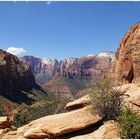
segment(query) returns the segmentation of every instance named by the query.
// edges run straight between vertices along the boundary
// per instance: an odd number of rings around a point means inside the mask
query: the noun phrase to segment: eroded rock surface
[[[26,64],[21,61],[15,56],[2,50],[0,50],[0,95],[5,96],[7,96],[9,98],[13,98],[17,96],[19,90],[26,89],[34,85],[35,84],[35,80],[33,75],[30,69],[29,65]]]
[[[90,99],[88,95],[84,96],[74,101],[70,102],[67,104],[66,103],[65,109],[68,110],[74,109],[81,108],[85,106],[90,104]]]
[[[119,128],[119,127],[118,123],[112,120],[105,122],[100,128],[95,131],[91,133],[75,137],[71,138],[74,139],[120,139]]]
[[[131,27],[128,31],[124,36],[121,42],[117,51],[116,61],[113,64],[113,71],[112,69],[113,76],[115,80],[115,84],[120,84],[129,83],[133,82],[136,83],[140,82],[140,22],[138,22],[138,23]]]
[[[91,111],[90,107],[86,106],[88,107],[84,107],[84,108],[69,112],[60,114],[52,115],[41,118],[31,122],[29,124],[19,128],[17,131],[13,132],[12,138],[22,137],[27,138],[55,138],[58,136],[86,128],[102,120],[102,118],[97,114],[92,114]],[[5,138],[9,138],[9,136],[11,132],[7,133],[8,134],[3,137]]]

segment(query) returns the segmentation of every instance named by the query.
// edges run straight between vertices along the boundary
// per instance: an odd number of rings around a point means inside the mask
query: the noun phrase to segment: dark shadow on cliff
[[[15,103],[21,104],[22,103],[26,103],[24,104],[30,105],[37,100],[43,98],[41,99],[47,98],[48,95],[47,94],[39,85],[35,84],[29,87],[30,88],[26,88],[19,90],[13,91],[8,94],[4,95],[3,93],[2,96]]]

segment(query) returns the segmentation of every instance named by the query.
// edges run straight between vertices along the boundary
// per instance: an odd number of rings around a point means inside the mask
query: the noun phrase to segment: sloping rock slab
[[[97,114],[93,112],[92,114],[91,109],[88,105],[87,107],[66,113],[59,114],[47,116],[36,120],[22,127],[18,128],[18,130],[16,131],[10,132],[3,137],[4,138],[10,138],[10,134],[11,136],[11,138],[33,138],[37,139],[44,138],[57,138],[57,136],[61,136],[61,135],[86,128],[102,120],[102,118]]]
[[[44,137],[47,138],[47,137],[54,138],[61,135],[71,132],[83,129],[89,126],[94,124],[102,119],[98,114],[92,114],[91,111],[90,107],[86,107],[81,109],[80,109],[66,113],[59,114],[47,116],[39,119],[32,122],[27,125],[20,128],[18,130],[19,133],[23,133],[25,138],[33,138],[37,133],[40,135],[44,135]],[[39,138],[41,137],[37,137],[35,138]],[[48,135],[45,136],[45,134],[46,134]]]
[[[110,121],[108,121],[103,124],[100,128],[93,132],[92,133],[79,136],[74,137],[70,139],[120,139],[119,128],[118,123],[112,120]]]
[[[94,124],[102,119],[98,114],[93,114],[91,113],[91,109],[89,107],[85,107],[85,108],[74,111],[53,116],[49,116],[48,119],[45,120],[45,127],[41,129],[42,131],[42,132],[46,133],[51,137],[57,137],[57,136],[65,134],[71,132],[86,128],[87,127],[93,124]]]
[[[74,109],[81,108],[85,106],[90,104],[90,100],[89,95],[85,95],[87,96],[84,96],[72,102],[68,102],[70,103],[66,104],[65,109],[68,110]]]
[[[25,139],[22,134],[23,133],[17,133],[17,131],[11,131],[7,133],[1,138],[4,139]]]
[[[43,133],[41,130],[41,126],[42,125],[38,126],[35,128],[30,128],[26,133],[25,131],[24,136],[26,138],[35,139],[39,138],[38,139],[48,138],[48,134]]]

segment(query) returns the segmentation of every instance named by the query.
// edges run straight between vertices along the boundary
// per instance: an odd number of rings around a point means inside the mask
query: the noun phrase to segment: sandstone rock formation
[[[69,103],[66,105],[67,109],[77,109],[72,111],[64,113],[53,115],[47,116],[33,121],[26,125],[21,127],[16,130],[5,130],[5,132],[4,133],[3,128],[0,132],[2,131],[2,138],[14,138],[12,139],[19,138],[37,138],[35,139],[42,138],[59,138],[86,139],[84,138],[93,139],[118,139],[120,138],[119,131],[119,127],[118,123],[112,120],[108,121],[103,124],[102,119],[97,113],[96,109],[92,112],[91,113],[90,100],[87,95],[79,99]],[[140,85],[138,84],[126,84],[115,88],[117,88],[122,94],[123,100],[125,101],[125,105],[129,105],[134,110],[140,113]]]
[[[31,67],[31,69],[34,74],[36,81],[38,84],[42,84],[53,78],[53,77],[58,75],[72,64],[76,59],[77,58],[72,58],[64,59],[63,61],[59,61],[55,59],[54,61],[48,58],[43,58],[43,59],[32,56],[23,56],[25,57],[21,57],[20,60],[21,60],[28,63]]]
[[[66,134],[71,132],[80,130],[88,127],[92,125],[97,123],[97,122],[101,121],[102,118],[97,114],[92,114],[90,109],[87,105],[87,107],[84,107],[84,108],[69,112],[60,114],[47,116],[36,120],[22,127],[18,128],[18,130],[9,132],[2,137],[5,138],[10,138],[11,134],[12,136],[12,138],[48,138],[56,138],[61,135]]]
[[[110,68],[111,62],[115,60],[115,53],[111,52],[101,52],[100,54],[95,56],[91,55],[85,56],[81,58],[70,58],[62,60],[59,61],[55,59],[54,61],[50,59],[46,58],[43,59],[32,56],[25,56],[20,58],[21,60],[30,64],[32,72],[34,73],[37,83],[41,84],[45,83],[49,80],[56,76],[61,75],[62,77],[62,75],[69,78],[91,78],[92,75],[95,75],[94,76],[105,72]]]
[[[66,110],[70,110],[84,107],[85,106],[90,104],[90,100],[88,95],[86,95],[74,101],[67,103],[65,107]]]
[[[0,117],[0,129],[3,129],[8,127],[11,126],[11,122],[10,118],[5,116],[6,117],[2,116],[4,117]]]
[[[16,130],[16,127],[15,127],[11,125],[12,121],[10,117],[4,116],[6,117],[2,116],[4,117],[0,117],[0,138],[2,138],[7,132],[11,131]]]
[[[78,92],[84,89],[94,85],[95,83],[101,76],[106,75],[111,67],[112,60],[114,60],[115,59],[109,56],[111,55],[105,55],[107,54],[106,53],[102,53],[104,54],[97,56],[84,57],[77,59],[68,67],[64,69],[56,76],[55,76],[49,81],[42,85],[45,90],[49,93],[58,97],[60,96],[60,98],[63,97],[71,98],[75,97]]]
[[[2,50],[0,50],[0,95],[5,96],[11,97],[12,98],[18,94],[16,92],[23,89],[27,89],[34,85],[35,84],[35,80],[33,75],[30,69],[29,65],[26,64],[21,61],[15,56]]]
[[[113,68],[112,73],[115,80],[115,83],[118,84],[130,83],[132,82],[136,83],[140,82],[140,22],[138,22],[128,30],[128,31],[124,36],[121,42],[117,51],[116,60],[117,58],[116,62],[113,62]],[[114,76],[115,74],[115,78]]]
[[[125,105],[130,107],[134,110],[138,112],[140,115],[140,85],[138,84],[125,84],[118,88],[118,90],[119,88],[121,92],[122,91],[124,101]]]
[[[100,128],[95,131],[94,131],[91,133],[83,135],[77,136],[70,139],[120,139],[119,128],[119,127],[118,123],[113,120],[111,120],[106,122],[100,127]]]

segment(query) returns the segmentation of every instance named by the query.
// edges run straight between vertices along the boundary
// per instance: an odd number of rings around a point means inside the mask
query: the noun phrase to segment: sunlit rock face
[[[73,64],[73,62],[77,59],[75,58],[71,58],[65,59],[62,61],[58,61],[57,59],[53,60],[49,59],[50,58],[45,58],[41,59],[33,56],[25,56],[20,58],[21,60],[28,63],[31,67],[31,69],[35,76],[36,81],[38,84],[42,84],[46,82],[51,79],[52,79],[52,77],[59,75],[67,68],[71,65]]]
[[[138,23],[131,27],[128,31],[124,36],[121,42],[117,51],[116,60],[113,65],[113,70],[112,70],[114,78],[115,78],[115,83],[118,84],[129,83],[133,82],[136,83],[140,82],[140,22],[138,22]]]

